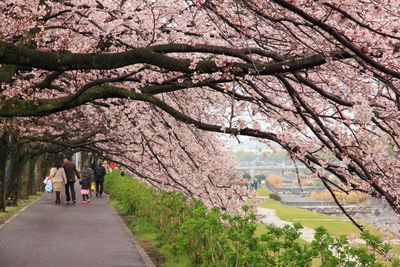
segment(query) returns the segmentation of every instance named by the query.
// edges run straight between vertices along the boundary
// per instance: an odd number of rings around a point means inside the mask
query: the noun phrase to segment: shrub
[[[266,179],[266,176],[263,174],[256,174],[254,178],[256,179],[258,183],[261,183],[261,181]]]
[[[315,240],[310,244],[301,244],[299,241],[301,225],[296,223],[292,226],[287,225],[281,228],[269,225],[266,233],[259,236],[255,235],[257,224],[256,216],[250,212],[248,207],[243,207],[243,215],[232,215],[221,212],[219,207],[208,208],[199,201],[189,199],[181,193],[165,191],[148,187],[127,175],[121,178],[116,171],[106,176],[105,187],[110,196],[118,201],[122,208],[122,212],[138,217],[159,228],[161,233],[160,239],[179,253],[187,255],[194,266],[311,266],[313,259],[321,257],[323,266],[383,266],[377,259],[376,254],[382,254],[387,256],[390,248],[387,244],[383,245],[382,241],[366,232],[361,236],[374,251],[368,251],[364,248],[355,248],[349,245],[346,237],[331,237],[324,228],[316,229]],[[337,253],[332,253],[333,249]]]
[[[270,174],[268,177],[267,182],[272,186],[276,188],[282,188],[283,186],[283,182],[284,178],[279,176],[273,175],[275,174]]]
[[[350,192],[349,195],[348,195],[344,193],[337,193],[337,197],[339,201],[340,199],[343,203],[350,204],[367,204],[368,197],[367,195],[360,192]],[[313,192],[310,194],[310,198],[314,200],[330,201],[334,201],[330,193],[326,190],[325,191],[319,192]]]
[[[273,199],[280,202],[281,201],[281,197],[277,194],[273,193],[271,193],[269,197],[272,199]]]
[[[251,175],[249,173],[245,173],[241,176],[246,179],[251,179]]]

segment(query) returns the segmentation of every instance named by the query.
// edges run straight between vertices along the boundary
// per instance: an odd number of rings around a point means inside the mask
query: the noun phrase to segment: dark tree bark
[[[7,136],[8,138],[7,132],[3,131],[4,132],[0,132],[0,211],[6,212],[5,211],[5,204],[6,174],[6,168],[8,155],[8,151]]]
[[[32,195],[36,194],[36,190],[35,186],[37,177],[35,170],[36,169],[36,165],[38,158],[36,155],[35,157],[33,157],[29,160],[27,165],[29,166],[27,167],[28,173],[27,195]]]
[[[20,196],[21,182],[22,169],[24,164],[23,160],[22,149],[22,145],[19,143],[15,143],[12,147],[9,156],[9,161],[7,169],[8,184],[6,192],[6,198],[9,199],[9,204],[15,206],[17,205],[19,196]]]
[[[49,170],[52,162],[49,159],[49,155],[47,154],[41,154],[38,159],[36,165],[36,184],[35,182],[36,188],[35,186],[36,191],[41,191],[45,188],[44,187],[43,181],[48,174],[49,174]]]

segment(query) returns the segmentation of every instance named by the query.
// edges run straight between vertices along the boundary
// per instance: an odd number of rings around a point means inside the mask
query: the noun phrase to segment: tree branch
[[[60,71],[75,70],[110,69],[114,69],[136,64],[148,64],[172,71],[175,71],[189,74],[195,72],[204,73],[223,72],[227,70],[233,71],[237,75],[244,75],[252,72],[256,69],[259,70],[259,75],[269,75],[279,73],[285,73],[315,67],[326,63],[327,56],[333,60],[338,60],[350,58],[349,54],[345,52],[337,51],[332,52],[325,55],[317,54],[300,58],[295,58],[280,62],[275,62],[263,64],[241,63],[230,63],[223,67],[218,67],[214,60],[204,60],[197,63],[194,69],[189,68],[192,62],[189,60],[174,58],[161,53],[165,51],[172,52],[174,45],[179,47],[176,50],[181,51],[178,44],[165,45],[165,50],[160,49],[160,46],[144,48],[138,48],[124,52],[116,53],[79,53],[53,52],[43,51],[21,47],[8,43],[0,42],[0,64],[12,64],[32,67],[45,70]],[[224,55],[228,49],[219,47],[219,50],[214,47],[209,47],[215,49],[213,53]],[[200,51],[198,46],[193,46],[191,51],[189,46],[185,46],[187,51],[192,52]],[[237,55],[243,54],[242,50],[236,50]],[[167,49],[170,45],[173,48]],[[153,50],[161,52],[157,53]]]

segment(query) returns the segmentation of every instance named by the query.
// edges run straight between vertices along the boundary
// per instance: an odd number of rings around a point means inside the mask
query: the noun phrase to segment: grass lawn
[[[260,207],[275,209],[277,216],[283,220],[291,222],[298,222],[307,227],[314,228],[321,226],[325,227],[329,232],[335,235],[347,235],[345,236],[354,235],[359,235],[359,231],[357,227],[353,225],[350,221],[343,221],[343,218],[323,214],[314,212],[307,210],[284,205],[277,201],[272,199],[267,199]],[[362,223],[371,233],[376,234],[382,237],[393,238],[393,235],[389,233],[383,233],[379,231],[376,227]],[[261,194],[266,195],[265,191],[268,189],[260,190],[259,188]],[[302,220],[304,219],[313,219],[311,220]]]
[[[16,206],[7,206],[5,212],[0,212],[0,225],[4,224],[6,220],[7,220],[23,208],[34,201],[41,197],[44,193],[45,192],[38,192],[36,193],[38,194],[29,196],[28,199],[20,200],[18,201],[18,205]]]
[[[271,192],[271,191],[266,188],[258,188],[257,191],[257,195],[259,196],[266,197],[270,196]]]
[[[298,222],[305,226],[312,228],[316,228],[322,226],[328,230],[328,232],[335,236],[344,235],[348,236],[353,235],[359,237],[360,232],[357,227],[353,225],[350,221],[339,221],[344,219],[342,218],[323,214],[314,212],[307,210],[284,205],[277,201],[272,199],[267,199],[260,207],[275,209],[277,216],[283,220],[291,222]],[[394,238],[393,234],[387,232],[385,233],[381,232],[374,226],[361,223],[362,225],[366,225],[366,229],[370,231],[373,234],[379,236],[383,238]],[[256,191],[259,196],[266,196],[270,194],[269,190],[265,188],[261,188]],[[393,249],[393,252],[400,255],[400,245],[392,245]],[[331,221],[326,221],[326,219],[334,219]],[[314,219],[312,220],[300,220],[302,219]]]

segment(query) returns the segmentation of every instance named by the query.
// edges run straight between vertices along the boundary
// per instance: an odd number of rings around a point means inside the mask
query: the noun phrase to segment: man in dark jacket
[[[91,168],[93,171],[94,173],[94,171],[97,166],[97,162],[95,161],[91,164]]]
[[[74,204],[76,203],[76,198],[74,186],[75,182],[75,176],[77,176],[80,180],[80,176],[78,171],[77,170],[75,165],[70,157],[66,157],[64,160],[63,167],[67,178],[67,182],[65,185],[66,202],[69,204],[71,197]]]
[[[98,165],[95,169],[94,172],[96,188],[96,197],[100,195],[100,197],[102,197],[103,189],[104,177],[106,174],[106,170],[104,166],[102,166],[103,161],[99,160]]]

